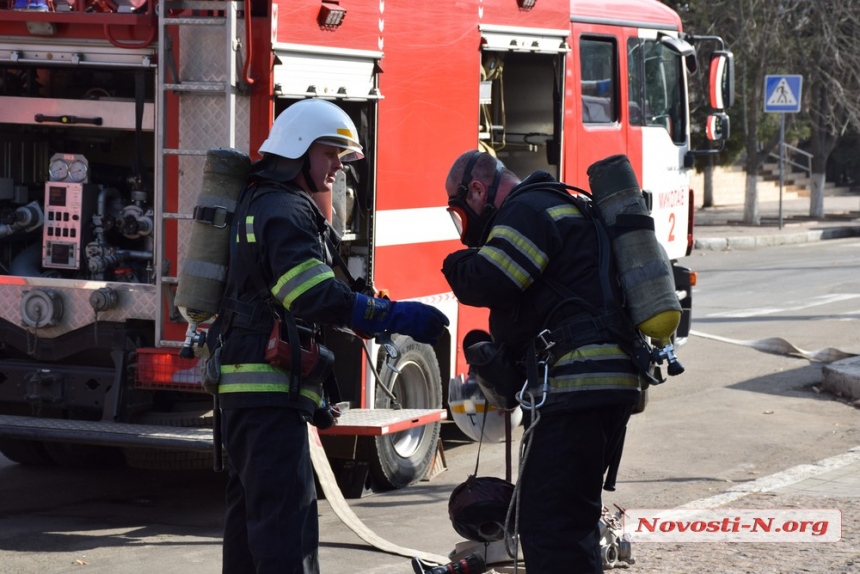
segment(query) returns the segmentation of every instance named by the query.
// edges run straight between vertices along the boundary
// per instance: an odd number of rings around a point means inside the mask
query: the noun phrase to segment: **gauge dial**
[[[62,181],[69,175],[69,165],[64,159],[56,159],[50,163],[49,172],[50,179],[54,181]]]
[[[88,172],[88,166],[86,162],[81,160],[76,160],[69,165],[68,176],[71,181],[79,183],[86,180]]]

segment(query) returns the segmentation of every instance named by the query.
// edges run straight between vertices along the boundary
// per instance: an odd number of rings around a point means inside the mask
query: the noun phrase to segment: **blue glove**
[[[443,313],[434,307],[419,302],[405,301],[396,302],[385,299],[370,297],[357,293],[355,297],[350,326],[353,330],[366,333],[377,334],[385,332],[397,333],[409,336],[419,343],[435,344],[445,327],[449,325],[449,320]]]

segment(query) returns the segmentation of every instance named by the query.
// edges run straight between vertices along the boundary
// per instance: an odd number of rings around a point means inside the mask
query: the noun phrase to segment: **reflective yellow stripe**
[[[624,368],[624,364],[628,364],[629,358],[616,344],[594,344],[583,346],[565,354],[552,365],[553,369],[557,369],[589,361],[597,365],[598,372],[591,370],[586,373],[555,374],[549,378],[548,382],[552,388],[550,392],[578,391],[582,390],[629,389],[639,387],[639,376],[633,373],[615,370]]]
[[[605,344],[601,345],[587,345],[576,349],[565,354],[554,363],[553,367],[569,365],[579,361],[588,360],[609,360],[628,359],[627,355],[616,345],[610,344]]]
[[[547,212],[550,216],[555,221],[568,217],[583,218],[581,211],[576,206],[570,205],[563,205],[548,209]]]
[[[510,279],[514,283],[523,290],[533,282],[531,275],[515,262],[508,258],[504,252],[497,248],[486,245],[479,250],[478,255],[483,257],[489,261]]]
[[[551,392],[556,391],[583,390],[604,390],[609,388],[630,389],[634,389],[639,387],[639,381],[637,376],[626,373],[590,373],[584,374],[555,377],[549,377],[548,381],[551,387]]]
[[[246,384],[236,383],[227,386],[219,385],[219,394],[258,392],[289,393],[288,385],[244,383]],[[307,398],[317,405],[321,404],[321,395],[305,388],[301,388],[299,394]]]
[[[303,387],[300,390],[300,395],[305,397],[309,399],[316,405],[320,405],[322,402],[322,398],[320,393],[314,392],[307,388]]]
[[[246,363],[233,365],[221,365],[221,377],[218,388],[219,394],[260,392],[271,393],[289,393],[290,372],[264,363]],[[321,404],[322,400],[321,385],[317,384],[313,385],[302,384],[299,391],[300,395],[307,398],[317,405]]]
[[[254,215],[248,215],[245,219],[245,225],[246,239],[248,243],[256,243],[256,237],[254,231]]]
[[[314,286],[328,279],[335,278],[332,269],[319,260],[310,259],[292,269],[280,277],[270,292],[288,309],[297,298]]]
[[[286,371],[265,363],[242,363],[244,364],[228,365],[222,365],[221,370],[222,375],[230,375],[238,373],[274,373],[285,376]]]
[[[274,392],[289,393],[289,373],[282,369],[276,368],[264,363],[247,363],[235,365],[221,365],[221,377],[219,383],[219,393],[246,392]]]
[[[223,394],[245,392],[266,392],[289,393],[289,386],[281,384],[247,383],[234,383],[229,385],[219,384],[219,394]]]
[[[507,241],[525,257],[537,268],[541,270],[545,269],[548,262],[546,254],[539,249],[532,241],[522,235],[514,229],[508,226],[494,226],[489,236],[487,242],[489,243],[492,239],[496,238]]]

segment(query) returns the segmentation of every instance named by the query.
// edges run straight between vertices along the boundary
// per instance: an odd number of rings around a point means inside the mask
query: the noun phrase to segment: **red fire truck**
[[[587,188],[586,167],[616,152],[628,155],[651,202],[657,235],[674,261],[691,250],[693,201],[688,179],[695,155],[717,149],[691,150],[691,130],[718,142],[728,136],[727,104],[731,99],[731,57],[718,38],[683,34],[679,15],[656,0],[464,0],[460,2],[324,0],[0,0],[0,453],[23,464],[89,465],[124,459],[129,465],[187,466],[208,458],[213,443],[211,401],[201,390],[198,360],[179,357],[188,329],[174,302],[178,280],[188,247],[207,149],[230,147],[255,157],[275,117],[295,101],[314,97],[334,100],[355,119],[367,158],[344,171],[333,198],[333,222],[342,237],[341,254],[351,272],[393,298],[429,301],[451,319],[450,330],[435,348],[396,336],[393,357],[384,345],[332,329],[325,341],[337,356],[335,369],[346,412],[338,426],[322,435],[328,456],[343,469],[366,469],[369,483],[380,488],[402,487],[426,475],[436,456],[447,380],[467,370],[459,343],[469,329],[486,326],[486,313],[458,305],[439,270],[444,256],[461,246],[446,210],[443,183],[452,160],[463,151],[478,147],[491,151],[522,177],[540,168],[571,184]],[[691,126],[688,81],[696,62],[695,46],[710,44],[710,115],[707,125]],[[692,272],[675,264],[675,282],[686,314],[677,336],[688,331]]]

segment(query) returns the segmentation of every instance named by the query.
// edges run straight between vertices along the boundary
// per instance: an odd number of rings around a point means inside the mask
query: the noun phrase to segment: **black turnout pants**
[[[599,521],[601,516],[603,477],[629,418],[632,405],[610,405],[580,411],[555,413],[541,416],[534,430],[533,440],[520,481],[519,533],[528,574],[593,574],[603,572],[600,551]]]
[[[307,425],[300,412],[294,409],[264,407],[241,409],[224,409],[222,417],[223,442],[229,458],[229,478],[226,497],[227,507],[223,546],[223,574],[319,574],[318,551],[319,530],[316,495],[309,449]]]

